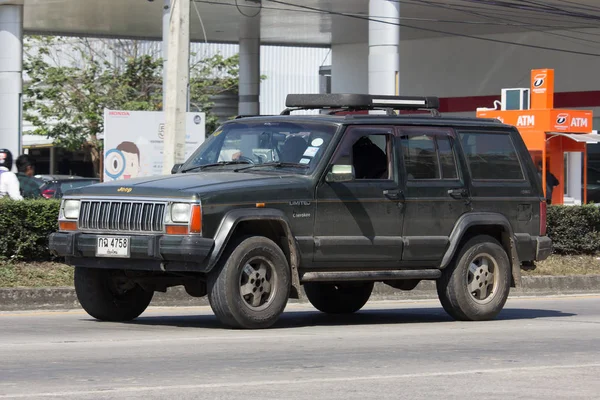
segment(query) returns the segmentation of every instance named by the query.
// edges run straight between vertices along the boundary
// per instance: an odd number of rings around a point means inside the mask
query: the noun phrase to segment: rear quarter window
[[[461,143],[468,165],[472,180],[494,181],[498,180],[507,181],[520,181],[524,180],[524,175],[522,166],[512,139],[509,133],[461,132],[459,135]]]

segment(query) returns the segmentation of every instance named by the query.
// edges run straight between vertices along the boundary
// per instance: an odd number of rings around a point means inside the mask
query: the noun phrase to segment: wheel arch
[[[264,236],[274,241],[283,251],[288,261],[292,274],[290,298],[299,298],[300,288],[298,269],[300,258],[299,248],[294,237],[288,220],[282,211],[275,209],[262,208],[264,209],[239,209],[230,211],[224,216],[218,229],[214,237],[214,245],[208,265],[208,271],[213,269],[221,257],[229,242],[238,235],[253,234]]]
[[[460,250],[463,244],[471,238],[478,235],[488,235],[498,240],[506,252],[511,263],[511,287],[521,287],[521,275],[519,258],[516,250],[514,232],[509,221],[504,215],[496,213],[470,213],[462,216],[457,222],[449,238],[449,245],[447,250],[442,259],[440,268],[446,268],[453,260]]]

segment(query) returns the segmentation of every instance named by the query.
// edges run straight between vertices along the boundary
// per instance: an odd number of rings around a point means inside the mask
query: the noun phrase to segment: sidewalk
[[[59,288],[10,288],[0,289],[0,311],[42,310],[40,309],[52,310],[80,308],[73,287],[61,287]],[[533,276],[523,277],[523,287],[519,289],[511,288],[511,297],[559,295],[572,294],[600,293],[600,275],[575,275],[573,276]],[[406,292],[394,289],[384,284],[377,283],[370,299],[377,300],[396,300],[429,299],[437,298],[434,281],[423,281],[414,290]],[[188,295],[182,287],[170,288],[166,293],[156,293],[150,306],[193,306],[208,305],[208,297],[195,298]],[[295,302],[308,302],[302,291],[300,300],[291,300]]]

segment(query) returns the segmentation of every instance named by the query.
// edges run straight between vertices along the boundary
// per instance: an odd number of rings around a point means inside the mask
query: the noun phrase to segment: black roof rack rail
[[[286,108],[280,115],[289,115],[292,111],[318,109],[334,109],[338,112],[345,111],[386,110],[388,115],[396,115],[395,111],[404,110],[418,111],[419,110],[426,110],[430,111],[435,115],[439,115],[439,98],[435,97],[403,96],[375,95],[357,94],[288,94],[286,98]]]

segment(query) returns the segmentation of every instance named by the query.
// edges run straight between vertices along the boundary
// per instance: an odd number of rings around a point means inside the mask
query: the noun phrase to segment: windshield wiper
[[[310,165],[297,163],[287,162],[268,162],[270,163],[257,164],[253,164],[243,168],[239,168],[234,170],[234,172],[243,171],[248,169],[264,167],[274,167],[279,168],[290,167],[308,169]]]
[[[191,167],[181,171],[179,172],[183,173],[195,170],[202,170],[206,168],[218,166],[234,165],[243,164],[250,164],[250,162],[242,160],[234,160],[232,161],[221,161],[221,162],[202,165]]]

